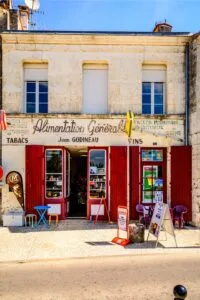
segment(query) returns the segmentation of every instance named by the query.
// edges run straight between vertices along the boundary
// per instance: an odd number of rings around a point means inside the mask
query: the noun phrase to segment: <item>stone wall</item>
[[[197,34],[194,38],[190,45],[190,123],[190,142],[192,146],[192,187],[193,209],[193,220],[195,224],[200,224],[200,38]]]
[[[93,62],[102,61],[108,63],[109,68],[108,97],[108,112],[117,114],[124,113],[130,110],[137,114],[141,113],[142,63],[157,64],[165,64],[167,68],[166,91],[166,110],[167,114],[183,114],[185,111],[185,88],[184,61],[185,41],[189,37],[174,37],[130,36],[126,37],[114,36],[88,36],[59,35],[35,34],[26,35],[18,34],[9,35],[3,34],[3,53],[4,51],[3,63],[4,67],[3,72],[4,83],[3,96],[5,109],[12,113],[23,113],[24,109],[23,72],[23,62],[48,62],[49,100],[49,113],[81,113],[82,97],[82,67],[84,62]]]

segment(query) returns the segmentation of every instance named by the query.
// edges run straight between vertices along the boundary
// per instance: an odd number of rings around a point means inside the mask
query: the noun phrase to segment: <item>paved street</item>
[[[129,300],[134,299],[169,300],[173,299],[173,287],[177,284],[182,284],[186,286],[188,290],[188,295],[187,300],[200,300],[200,254],[183,254],[160,254],[154,255],[101,257],[70,259],[57,261],[24,263],[16,263],[0,264],[0,298],[4,300],[21,299],[43,299],[41,300],[68,299],[73,300],[78,299],[91,300],[116,299],[114,300],[124,299]]]

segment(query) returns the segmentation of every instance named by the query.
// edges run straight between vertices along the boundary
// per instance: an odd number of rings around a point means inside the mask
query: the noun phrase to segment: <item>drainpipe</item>
[[[188,145],[189,143],[189,43],[186,44],[185,59],[185,145]]]

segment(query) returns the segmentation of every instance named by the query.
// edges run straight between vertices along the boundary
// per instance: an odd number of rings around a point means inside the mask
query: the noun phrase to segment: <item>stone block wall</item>
[[[23,62],[48,62],[49,100],[49,113],[81,113],[82,101],[83,78],[82,78],[84,62],[94,62],[103,61],[108,64],[108,107],[109,113],[121,114],[131,110],[140,115],[142,108],[141,102],[142,96],[142,64],[165,64],[167,68],[166,79],[166,114],[183,114],[185,111],[185,84],[184,53],[185,49],[184,42],[187,37],[174,37],[130,36],[126,37],[114,36],[95,36],[51,35],[35,34],[26,35],[18,34],[9,35],[3,34],[3,83],[4,87],[3,92],[4,105],[6,110],[12,113],[23,113],[24,109],[24,103]]]
[[[194,38],[190,45],[190,107],[190,123],[189,121],[190,127],[190,142],[192,146],[192,188],[193,210],[193,220],[195,224],[200,224],[200,38],[197,34]]]

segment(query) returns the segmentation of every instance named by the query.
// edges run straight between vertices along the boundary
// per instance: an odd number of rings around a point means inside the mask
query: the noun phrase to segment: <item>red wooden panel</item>
[[[138,217],[138,215],[136,211],[136,206],[140,201],[139,197],[140,197],[139,191],[140,189],[140,183],[139,166],[140,162],[139,155],[139,147],[137,146],[131,146],[130,149],[130,219],[132,220],[136,220]]]
[[[111,149],[110,156],[110,217],[112,221],[117,221],[117,209],[118,205],[127,206],[127,147],[123,146],[117,147],[119,146],[113,146],[109,148]]]
[[[27,146],[26,147],[26,196],[25,203],[26,213],[35,213],[34,206],[39,205],[43,205],[44,203],[44,148],[43,146],[35,145],[29,145]]]
[[[175,205],[185,205],[188,209],[188,213],[184,216],[187,221],[192,221],[192,193],[191,195],[192,187],[192,150],[191,146],[172,146],[171,149],[171,203],[172,207]]]

